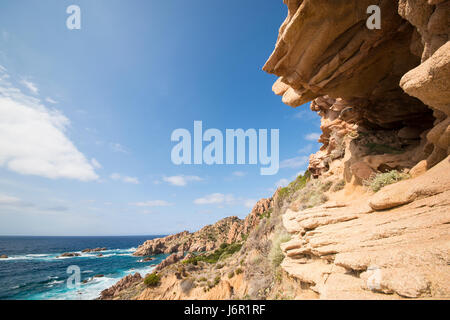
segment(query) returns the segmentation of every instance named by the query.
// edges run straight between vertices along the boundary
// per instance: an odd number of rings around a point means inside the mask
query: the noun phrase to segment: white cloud
[[[275,183],[275,187],[277,188],[281,187],[285,187],[289,184],[289,180],[284,178],[282,179],[281,179]]]
[[[30,91],[34,94],[37,94],[39,91],[36,85],[32,82],[28,80],[24,79],[23,79],[19,82],[23,85]]]
[[[127,176],[123,176],[117,173],[114,173],[110,175],[110,177],[112,180],[124,182],[125,183],[138,184],[140,183],[138,178],[134,177]]]
[[[215,194],[210,194],[204,197],[200,198],[194,200],[194,203],[199,205],[212,204],[230,204],[234,202],[235,201],[234,196],[230,194],[226,195],[221,193],[213,193]]]
[[[236,171],[232,173],[234,177],[235,176],[238,177],[242,177],[246,175],[248,173],[241,171]]]
[[[306,140],[311,141],[317,141],[320,137],[321,134],[319,133],[310,133],[305,136],[305,138]]]
[[[151,200],[151,201],[132,203],[131,205],[137,206],[140,207],[161,207],[172,206],[173,204],[164,200]]]
[[[57,104],[58,102],[49,97],[48,96],[45,100],[48,102],[52,104]]]
[[[203,179],[197,176],[189,176],[179,175],[181,176],[177,176],[163,177],[163,181],[164,181],[176,186],[186,186],[188,182],[193,181],[202,181]]]
[[[19,204],[21,200],[19,198],[2,194],[0,194],[0,205]]]
[[[24,175],[35,175],[53,179],[62,178],[76,179],[83,181],[96,180],[98,177],[93,167],[83,154],[79,151],[65,134],[66,129],[70,123],[69,119],[57,110],[51,110],[42,105],[40,100],[22,93],[20,89],[16,88],[2,78],[0,82],[0,166]]]
[[[307,154],[311,153],[313,149],[313,145],[312,144],[308,144],[304,146],[300,149],[298,151],[299,154]]]
[[[111,143],[109,144],[111,149],[115,152],[122,153],[128,153],[127,149],[125,147],[118,143]]]
[[[280,168],[299,168],[304,166],[308,163],[309,157],[307,156],[300,156],[296,157],[284,160],[280,163]]]
[[[102,165],[94,158],[91,159],[91,163],[95,168],[99,169],[102,168]]]
[[[252,199],[248,199],[244,201],[244,206],[251,209],[253,208],[257,201],[258,200]]]
[[[138,178],[134,177],[130,177],[127,176],[123,177],[123,182],[127,183],[138,184],[139,184],[139,182]]]
[[[239,197],[237,198],[231,194],[213,193],[200,198],[194,200],[194,204],[201,205],[216,205],[220,208],[223,208],[224,206],[237,205],[244,206],[251,209],[255,204],[258,200],[252,199]]]

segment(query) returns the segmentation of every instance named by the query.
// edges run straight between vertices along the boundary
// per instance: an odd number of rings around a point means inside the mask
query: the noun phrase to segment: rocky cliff
[[[262,199],[258,201],[249,215],[243,221],[237,217],[231,217],[225,218],[211,225],[206,226],[199,230],[193,233],[186,231],[174,235],[170,235],[166,237],[149,240],[138,247],[134,254],[137,256],[147,256],[164,253],[189,252],[203,252],[213,250],[217,248],[223,243],[229,244],[240,241],[253,230],[258,223],[261,215],[271,206],[272,198],[268,199]]]
[[[139,248],[136,254],[143,255],[181,251],[208,251],[167,265],[158,271],[160,278],[155,286],[147,286],[138,281],[112,298],[155,299],[184,299],[189,298],[222,299],[246,298],[257,299],[355,299],[450,298],[450,80],[450,0],[284,0],[289,13],[281,27],[274,51],[262,69],[279,77],[272,90],[282,97],[283,102],[292,107],[309,108],[321,116],[321,149],[310,157],[308,172],[274,194],[272,198],[260,201],[244,221],[231,218],[193,234],[183,233],[168,238],[149,241]],[[378,5],[381,10],[381,29],[369,30],[366,25],[369,5]],[[205,230],[214,230],[215,238],[209,240]]]

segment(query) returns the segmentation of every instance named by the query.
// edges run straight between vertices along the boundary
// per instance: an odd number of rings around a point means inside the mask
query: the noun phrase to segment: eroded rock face
[[[159,264],[157,266],[155,270],[158,271],[181,260],[184,258],[184,253],[182,252],[177,252],[179,253],[174,253],[169,256],[165,259]]]
[[[414,28],[398,15],[395,1],[363,1],[359,0],[319,1],[287,1],[289,11],[288,16],[281,28],[275,50],[263,69],[280,77],[273,87],[276,94],[283,95],[283,103],[296,107],[323,95],[346,100],[356,107],[363,109],[376,109],[392,116],[388,117],[377,117],[374,112],[370,120],[378,124],[385,124],[404,119],[405,115],[419,114],[427,110],[422,104],[402,92],[398,85],[401,76],[419,64],[421,60],[409,51],[409,44]],[[374,4],[379,5],[383,14],[383,24],[381,30],[370,30],[366,27],[367,7]],[[398,108],[399,101],[408,108]]]
[[[143,279],[139,273],[134,273],[136,274],[130,274],[123,278],[119,281],[113,286],[109,288],[102,291],[100,297],[100,299],[104,300],[108,300],[112,299],[122,291],[127,289],[135,284],[143,281]]]
[[[325,205],[316,208],[299,211],[288,210],[283,217],[283,224],[292,235],[292,240],[281,245],[282,249],[286,256],[282,264],[283,269],[292,277],[303,283],[323,299],[379,299],[432,297],[437,298],[447,298],[450,293],[450,269],[447,264],[450,258],[449,208],[450,204],[450,159],[448,158],[419,177],[389,186],[373,196],[367,195],[356,201],[349,201],[342,207]],[[382,212],[374,212],[372,208],[386,210]]]
[[[280,30],[275,49],[263,69],[280,77],[273,86],[274,93],[283,96],[283,102],[295,108],[312,100],[311,109],[319,113],[322,119],[321,126],[323,133],[319,140],[323,145],[319,152],[311,156],[309,169],[316,177],[328,171],[333,161],[344,158],[344,151],[354,153],[347,159],[345,176],[352,175],[350,167],[360,161],[365,161],[374,171],[396,167],[405,168],[422,173],[449,155],[450,131],[448,117],[450,107],[449,84],[450,73],[449,58],[450,2],[421,0],[337,1],[290,0],[285,2],[288,7],[288,15]],[[386,145],[385,140],[390,141],[388,130],[398,136],[404,156],[395,158],[387,157],[390,163],[378,163],[376,168],[371,159],[362,159],[373,154],[372,150],[363,150],[358,146],[350,146],[351,140],[345,138],[359,131],[371,135],[378,131],[383,132],[371,144]],[[382,25],[380,30],[370,30],[366,27],[367,7],[375,4],[381,8]],[[390,154],[378,149],[378,155]],[[415,144],[412,140],[421,140]]]

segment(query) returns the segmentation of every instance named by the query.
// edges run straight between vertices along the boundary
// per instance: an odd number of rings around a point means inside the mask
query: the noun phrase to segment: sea
[[[123,277],[138,272],[143,276],[151,272],[167,255],[160,255],[152,256],[155,260],[144,262],[142,257],[136,257],[132,255],[137,246],[148,240],[163,236],[122,236],[100,237],[42,237],[20,236],[0,236],[0,255],[8,255],[7,259],[0,259],[0,300],[89,300],[98,298],[101,291],[113,285]],[[100,248],[108,248],[103,252],[83,253],[81,251],[88,248]],[[77,257],[58,257],[61,253],[71,252],[81,254]],[[79,270],[80,285],[74,285],[74,270]]]

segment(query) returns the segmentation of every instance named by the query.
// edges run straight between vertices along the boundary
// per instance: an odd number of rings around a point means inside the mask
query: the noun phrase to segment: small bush
[[[223,260],[237,252],[241,249],[243,243],[238,243],[228,244],[224,243],[212,253],[195,256],[183,261],[184,264],[196,264],[201,261],[212,264],[216,263],[220,260]]]
[[[329,183],[323,183],[318,180],[312,180],[307,183],[304,189],[300,193],[296,201],[299,205],[298,209],[303,210],[307,208],[310,208],[318,206],[328,201],[328,197],[323,193],[330,187]]]
[[[180,287],[183,293],[186,294],[190,292],[194,287],[195,289],[195,284],[193,280],[190,278],[185,280],[184,280],[180,283]]]
[[[161,276],[156,273],[152,273],[152,274],[147,275],[144,280],[144,284],[148,287],[155,287],[159,285],[160,283]]]
[[[214,286],[218,285],[221,280],[221,278],[219,275],[215,277],[214,281],[213,285],[214,283]]]
[[[243,270],[241,268],[237,268],[235,271],[235,274],[238,275],[243,273]]]
[[[344,181],[343,179],[339,181],[333,186],[332,191],[335,192],[339,191],[343,189],[344,189],[344,188],[346,184],[345,179]]]
[[[265,218],[269,219],[270,218],[273,211],[273,208],[271,208],[261,214],[260,217],[261,219],[265,219]]]
[[[280,245],[285,242],[290,241],[291,237],[287,232],[283,231],[278,233],[274,236],[274,237],[272,241],[272,247],[269,253],[269,259],[271,262],[274,268],[276,268],[280,265],[284,258],[284,255],[281,250]]]
[[[324,192],[325,192],[329,191],[333,183],[332,181],[328,181],[326,182],[321,186],[321,190]]]
[[[206,277],[202,277],[198,280],[201,282],[206,282],[207,280],[207,278]]]
[[[309,171],[307,171],[302,175],[300,175],[292,182],[286,187],[285,188],[281,188],[278,194],[279,198],[281,201],[287,198],[299,190],[305,187],[306,183],[310,180],[311,175]]]
[[[378,191],[385,186],[391,184],[410,178],[409,174],[402,173],[395,170],[394,170],[384,173],[380,173],[372,176],[369,180],[364,181],[364,184],[369,187],[372,191],[376,192]]]
[[[233,278],[235,274],[234,271],[232,271],[228,273],[228,277],[229,279]]]

